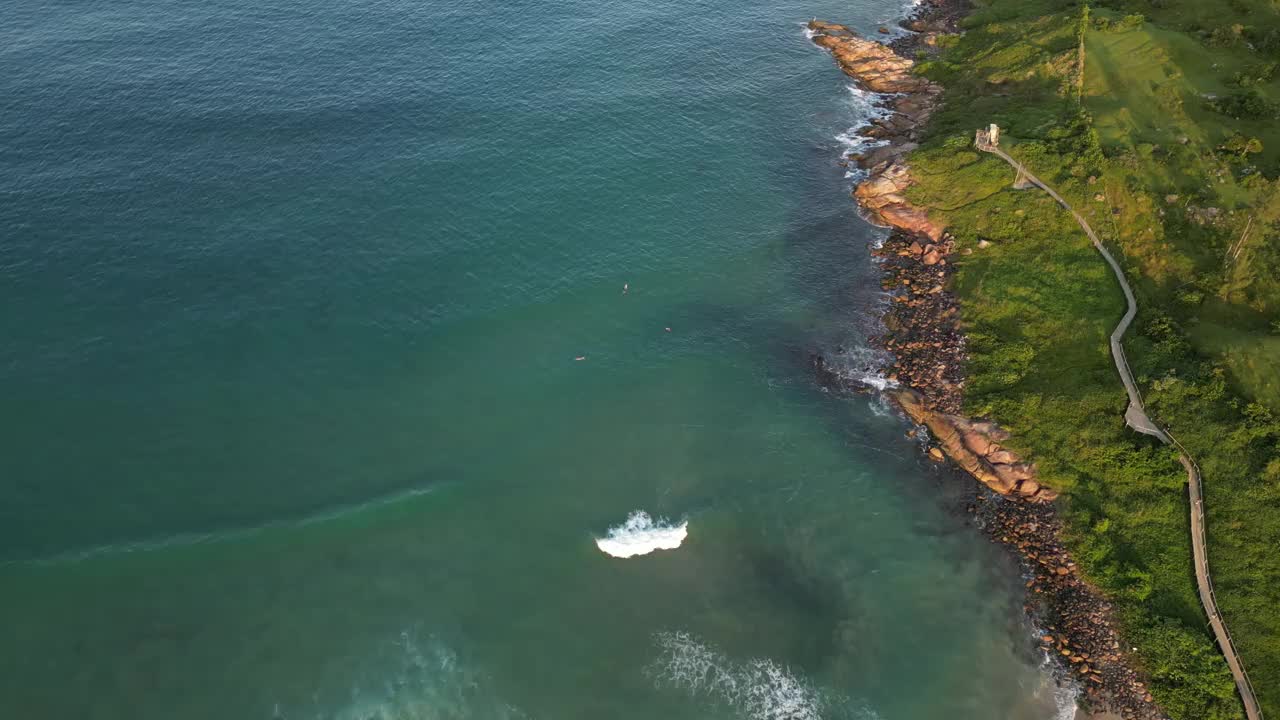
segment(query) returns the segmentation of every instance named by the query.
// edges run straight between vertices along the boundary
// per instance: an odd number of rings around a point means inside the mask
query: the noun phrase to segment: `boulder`
[[[939,240],[943,231],[943,226],[934,223],[924,211],[911,205],[899,196],[887,196],[888,199],[874,208],[874,216],[883,224],[923,235],[933,240]]]
[[[986,454],[985,457],[988,461],[994,464],[1011,464],[1019,462],[1019,458],[1009,451],[1001,449],[995,449]]]
[[[1018,484],[1017,489],[1020,495],[1030,497],[1035,497],[1041,492],[1042,488],[1036,480],[1028,478]]]
[[[966,446],[975,453],[980,456],[986,456],[1000,447],[994,443],[984,434],[978,431],[971,425],[963,434],[963,439]]]

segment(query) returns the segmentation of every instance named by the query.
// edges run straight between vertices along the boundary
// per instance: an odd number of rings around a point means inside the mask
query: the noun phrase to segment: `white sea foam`
[[[655,642],[661,655],[650,667],[650,674],[658,686],[680,689],[692,696],[723,703],[734,709],[743,720],[820,720],[826,712],[845,717],[873,720],[877,716],[864,707],[841,698],[830,697],[786,668],[766,658],[755,658],[740,663],[684,632],[666,632],[655,635]]]
[[[881,394],[875,396],[868,402],[868,406],[872,413],[878,417],[885,418],[890,418],[894,417],[893,409],[885,396]]]
[[[1053,720],[1073,720],[1077,716],[1079,699],[1081,691],[1078,685],[1068,676],[1061,672],[1056,655],[1042,650],[1040,668],[1043,680],[1037,696],[1050,698],[1054,707]],[[1038,636],[1048,631],[1038,630],[1034,633]]]
[[[865,387],[867,387],[882,392],[887,389],[893,387],[897,387],[899,383],[878,372],[867,371],[852,374],[852,379]]]
[[[849,96],[849,110],[856,120],[856,124],[835,136],[836,141],[840,144],[844,155],[859,153],[885,144],[884,140],[865,137],[858,132],[874,119],[890,116],[891,111],[882,105],[887,95],[869,91],[852,84],[846,86]],[[860,174],[852,170],[847,176],[855,177]]]
[[[884,100],[895,95],[869,91],[854,84],[848,84],[845,89],[849,92],[849,103],[852,110],[860,117],[869,120],[875,118],[884,118],[892,114],[892,110],[884,104]]]
[[[370,649],[361,661],[348,665],[349,687],[335,693],[332,686],[316,691],[309,708],[276,703],[272,716],[277,719],[300,718],[315,720],[454,720],[461,718],[476,720],[529,720],[527,715],[497,696],[491,676],[472,661],[461,656],[434,636],[410,628],[396,638]]]
[[[1078,713],[1078,691],[1074,688],[1062,685],[1058,685],[1053,691],[1056,713],[1053,720],[1074,720]]]
[[[857,345],[849,351],[832,357],[828,365],[846,380],[869,390],[880,392],[900,386],[898,382],[889,378],[879,369],[885,366],[890,358],[886,353],[866,345]]]
[[[782,667],[767,659],[754,659],[738,664],[683,632],[659,633],[655,638],[662,655],[654,667],[653,675],[659,684],[679,688],[693,695],[710,696],[729,704],[748,720],[820,720],[822,708],[821,697],[817,691]]]
[[[687,522],[672,524],[653,520],[645,511],[633,511],[623,524],[609,529],[605,537],[596,539],[596,543],[600,550],[613,557],[624,558],[648,554],[656,550],[672,550],[679,547],[687,536]]]

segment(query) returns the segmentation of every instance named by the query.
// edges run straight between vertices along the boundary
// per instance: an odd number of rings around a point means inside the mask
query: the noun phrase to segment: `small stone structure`
[[[992,123],[986,128],[977,130],[975,136],[975,145],[981,149],[990,147],[993,148],[999,146],[1000,129],[996,124]]]

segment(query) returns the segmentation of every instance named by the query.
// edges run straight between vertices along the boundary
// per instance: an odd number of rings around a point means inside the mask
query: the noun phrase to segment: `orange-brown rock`
[[[814,43],[830,51],[840,69],[866,90],[879,93],[892,93],[898,96],[882,101],[894,111],[886,116],[872,120],[870,125],[859,130],[859,135],[888,141],[854,159],[870,174],[856,189],[855,195],[871,221],[925,236],[937,243],[945,227],[929,218],[926,211],[911,204],[902,193],[913,184],[908,169],[902,158],[917,147],[916,130],[930,117],[937,105],[941,87],[913,73],[914,60],[901,55],[882,43],[863,38],[845,26],[815,20],[808,24]]]
[[[993,435],[1003,439],[1008,436],[1002,432],[994,432],[992,423],[974,423],[962,417],[932,410],[925,406],[919,394],[909,389],[902,389],[894,393],[893,398],[914,421],[927,427],[947,456],[985,485],[1001,495],[1015,496],[1038,501],[1048,501],[1057,497],[1057,493],[1037,482],[1034,466],[1021,462],[1019,458],[993,441]]]
[[[875,41],[862,38],[845,26],[815,20],[809,23],[809,28],[813,35],[813,42],[829,50],[843,72],[871,91],[885,93],[912,93],[927,92],[935,94],[941,91],[936,85],[913,73],[914,61],[901,56],[885,45]]]
[[[883,167],[873,169],[870,176],[856,187],[854,195],[873,220],[879,224],[897,228],[927,237],[934,242],[939,242],[946,227],[929,218],[927,212],[911,204],[902,193],[913,184],[907,165],[895,162]]]
[[[1018,462],[1017,456],[1007,450],[999,449],[991,450],[987,455],[989,460],[994,463],[998,463],[1009,464]]]

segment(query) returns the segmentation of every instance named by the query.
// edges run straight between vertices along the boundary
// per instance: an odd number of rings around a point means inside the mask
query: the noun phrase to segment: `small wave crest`
[[[1053,689],[1053,695],[1056,713],[1053,720],[1073,720],[1077,717],[1079,708],[1078,699],[1079,693],[1075,688],[1059,685]]]
[[[828,363],[828,367],[832,369],[842,378],[848,382],[869,391],[880,393],[899,386],[898,382],[884,373],[883,369],[891,359],[885,352],[864,344],[860,344],[847,351],[833,356]]]
[[[891,418],[895,417],[894,409],[885,395],[881,394],[877,394],[868,401],[868,407],[872,414],[881,418]]]
[[[745,720],[821,720],[824,716],[868,720],[875,720],[878,716],[860,703],[853,703],[844,698],[830,696],[784,667],[767,658],[755,658],[742,662],[736,661],[685,632],[661,632],[653,637],[661,655],[649,667],[649,674],[658,686],[680,689],[692,696],[724,703]]]
[[[682,689],[694,695],[711,696],[727,703],[749,720],[820,720],[823,705],[820,694],[813,688],[769,659],[754,659],[738,664],[683,632],[658,633],[655,640],[662,654],[653,667],[653,676],[659,684]]]
[[[1052,703],[1054,710],[1053,720],[1073,720],[1077,717],[1081,692],[1079,685],[1068,675],[1064,673],[1058,663],[1056,655],[1042,649],[1040,667],[1042,682],[1036,696],[1043,698],[1047,696]],[[1038,628],[1034,634],[1038,637],[1048,631]]]
[[[886,376],[882,373],[873,371],[866,371],[852,374],[851,378],[856,382],[868,388],[882,392],[892,387],[897,387],[899,383]]]
[[[656,521],[645,512],[637,510],[632,512],[624,523],[610,528],[605,537],[596,539],[596,543],[600,550],[613,557],[624,558],[648,554],[657,550],[672,550],[679,547],[687,536],[687,522],[672,524],[660,520]]]
[[[866,137],[859,132],[873,120],[887,118],[892,112],[883,104],[887,95],[866,90],[851,84],[846,86],[849,96],[848,106],[851,113],[856,120],[857,124],[849,127],[843,132],[836,135],[835,139],[841,146],[844,155],[855,154],[885,144],[884,140]]]

